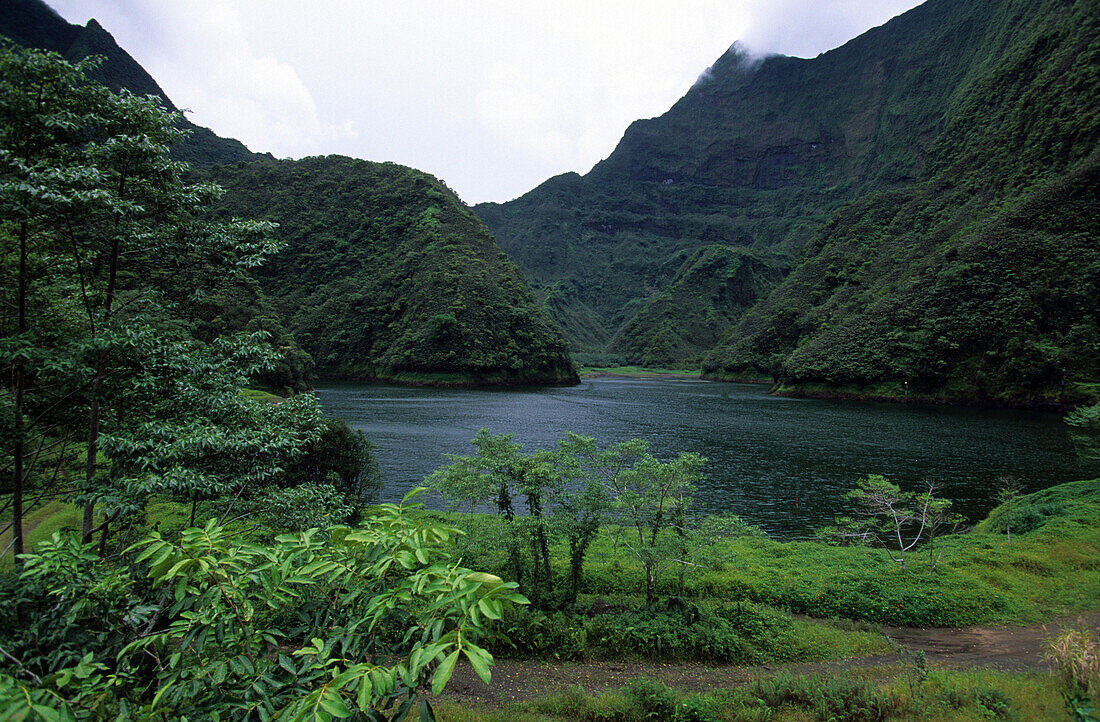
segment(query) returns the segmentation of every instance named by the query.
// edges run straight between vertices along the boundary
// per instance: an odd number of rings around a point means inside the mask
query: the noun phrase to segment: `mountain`
[[[376,163],[329,155],[298,160],[267,160],[210,169],[205,175],[227,189],[216,214],[277,221],[277,234],[287,246],[255,274],[262,288],[301,346],[313,356],[321,377],[436,384],[569,384],[578,382],[563,335],[533,295],[518,268],[499,249],[481,223],[451,189],[428,174],[391,163]]]
[[[1100,376],[1100,118],[1100,6],[1097,2],[993,3],[972,63],[944,108],[944,128],[929,147],[921,182],[906,190],[865,195],[839,210],[815,237],[800,266],[766,300],[745,316],[726,342],[707,356],[705,371],[716,378],[766,372],[795,392],[840,388],[871,396],[921,395],[959,400],[1047,404],[1079,398]]]
[[[560,175],[508,204],[481,204],[475,208],[505,250],[543,292],[576,351],[619,350],[633,362],[659,358],[671,365],[694,363],[715,337],[703,368],[713,378],[774,378],[788,389],[847,386],[882,395],[905,393],[1011,402],[1060,394],[1066,383],[1097,379],[1096,291],[1098,219],[1091,203],[1100,114],[1097,0],[931,0],[834,50],[809,60],[778,56],[756,59],[735,45],[664,116],[631,124],[615,151],[586,175]],[[719,263],[696,269],[699,254],[713,248],[736,249],[744,260],[779,273],[753,273],[729,282],[728,300],[713,294],[727,271]]]
[[[177,110],[156,82],[114,39],[96,20],[92,19],[84,26],[72,24],[63,19],[42,0],[0,0],[0,34],[25,47],[55,51],[73,63],[91,55],[101,55],[104,61],[87,75],[115,91],[124,88],[137,95],[157,95],[168,109]],[[207,128],[195,125],[184,118],[182,126],[191,131],[190,136],[173,148],[173,156],[198,167],[252,160],[263,156],[251,152],[238,140],[219,137]]]
[[[208,341],[229,331],[264,330],[281,357],[277,367],[256,381],[277,390],[306,389],[314,370],[330,378],[464,385],[571,384],[579,381],[559,328],[538,304],[518,269],[500,251],[479,220],[439,180],[411,168],[335,157],[282,161],[249,152],[244,145],[184,121],[192,135],[173,149],[173,154],[196,168],[195,178],[218,181],[227,191],[213,215],[277,220],[277,235],[288,243],[284,251],[253,274],[211,279],[202,268],[194,269],[194,288],[203,287],[202,295],[185,295],[174,301],[198,340]],[[175,108],[151,76],[93,19],[84,27],[68,23],[40,0],[0,0],[0,33],[24,46],[57,51],[72,62],[96,53],[105,59],[89,76],[111,88],[161,96],[166,107]]]

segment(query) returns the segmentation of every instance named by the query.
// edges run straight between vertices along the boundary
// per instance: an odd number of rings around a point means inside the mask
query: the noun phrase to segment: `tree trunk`
[[[655,581],[652,567],[649,563],[643,562],[643,568],[645,579],[646,605],[648,607],[652,606],[655,600]]]
[[[15,362],[13,372],[14,439],[13,448],[14,459],[13,476],[13,556],[16,568],[20,565],[19,555],[24,554],[23,511],[25,438],[26,434],[23,409],[26,380],[24,364],[20,356]],[[27,287],[27,239],[28,225],[25,220],[20,226],[20,234],[18,292],[18,332],[20,337],[27,331],[26,305]]]
[[[82,532],[82,542],[86,544],[92,541],[94,522],[94,512],[96,501],[94,494],[95,477],[97,469],[98,438],[100,423],[100,399],[106,374],[106,360],[101,349],[97,354],[97,362],[96,375],[92,385],[90,402],[87,441],[86,485],[89,497],[85,504]],[[117,234],[112,240],[109,267],[108,285],[104,304],[103,328],[110,324],[120,255],[120,243]],[[119,194],[121,198],[123,184],[120,179]]]

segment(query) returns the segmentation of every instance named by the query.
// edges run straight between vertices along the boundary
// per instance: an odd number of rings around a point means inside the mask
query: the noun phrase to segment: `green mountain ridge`
[[[1100,4],[1048,2],[1041,5],[998,2],[974,62],[946,107],[944,130],[929,149],[927,167],[918,185],[900,191],[866,195],[837,212],[814,239],[798,269],[732,331],[727,342],[708,355],[703,371],[716,378],[756,371],[770,375],[791,390],[821,384],[899,396],[901,388],[939,398],[1013,404],[1073,402],[1076,383],[1100,379],[1100,217],[1100,77]]]
[[[520,271],[501,253],[480,222],[448,188],[429,175],[404,167],[336,157],[283,161],[250,152],[241,144],[184,121],[191,135],[171,150],[176,158],[190,163],[200,177],[217,181],[228,191],[217,210],[225,217],[269,218],[281,224],[276,232],[289,247],[254,273],[214,279],[195,268],[197,297],[176,299],[176,308],[202,342],[230,332],[264,330],[281,358],[276,368],[255,380],[275,390],[305,390],[315,370],[324,377],[445,385],[571,384],[579,381],[559,329],[536,302]],[[109,87],[161,98],[166,107],[175,109],[156,82],[93,18],[84,27],[68,23],[40,0],[0,0],[0,32],[21,45],[56,51],[72,62],[96,53],[105,59],[89,76]]]
[[[490,234],[453,191],[429,174],[391,163],[375,163],[336,156],[277,161],[268,160],[211,169],[206,174],[228,191],[216,209],[219,214],[277,221],[277,235],[287,243],[283,251],[255,272],[261,287],[302,347],[312,354],[320,377],[433,384],[570,384],[578,382],[563,336],[532,294],[518,268],[496,246]]]
[[[631,124],[615,151],[586,175],[556,176],[517,200],[475,207],[502,247],[547,295],[575,350],[620,352],[631,362],[690,366],[716,337],[703,368],[713,378],[771,377],[789,389],[805,383],[843,387],[911,383],[925,395],[1012,402],[1060,394],[1065,383],[1096,378],[1093,305],[1077,303],[1094,289],[1097,242],[1096,211],[1087,212],[1071,233],[1062,231],[1078,201],[1091,193],[1088,164],[1098,139],[1097,21],[1100,3],[1084,1],[932,0],[813,60],[774,56],[755,61],[735,45],[664,116]],[[712,276],[692,267],[698,253],[712,246],[735,250],[780,274],[746,276],[734,301],[713,294],[726,270],[711,264]],[[989,348],[958,353],[926,327],[977,327],[961,310],[980,307],[985,316],[980,338]],[[985,281],[938,287],[937,321],[925,316],[930,280],[978,272]],[[1039,204],[1050,227],[1023,224],[1009,210]],[[1008,307],[990,307],[989,286],[1016,297]],[[905,336],[906,355],[881,339],[895,331]],[[974,255],[966,272],[956,260],[965,248]],[[1035,257],[1039,235],[1049,254]]]
[[[634,314],[626,306],[672,281],[685,257],[705,245],[718,244],[786,254],[788,267],[829,214],[860,191],[911,184],[923,165],[926,146],[941,126],[934,99],[948,93],[978,30],[973,7],[957,10],[935,0],[811,61],[776,55],[756,61],[735,44],[664,116],[632,123],[615,151],[584,177],[568,174],[551,180],[522,197],[506,204],[482,204],[474,207],[507,252],[538,287],[563,282],[576,290],[576,300],[607,332],[597,345],[605,345]],[[568,319],[561,319],[578,350],[603,350],[579,339]],[[899,49],[899,36],[910,40]]]
[[[102,64],[88,73],[89,77],[116,91],[124,88],[137,95],[155,95],[161,98],[167,109],[178,110],[153,78],[132,58],[96,20],[91,19],[85,27],[69,23],[41,0],[0,0],[0,33],[21,46],[55,51],[73,63],[92,55],[103,56]],[[238,140],[217,136],[210,129],[196,125],[185,118],[181,125],[190,131],[190,136],[172,148],[174,157],[198,167],[252,160],[263,156],[250,151]]]

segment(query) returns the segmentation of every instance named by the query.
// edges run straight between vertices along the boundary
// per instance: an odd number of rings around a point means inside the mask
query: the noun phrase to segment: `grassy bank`
[[[82,511],[74,505],[60,501],[51,501],[36,509],[24,517],[23,522],[25,545],[28,550],[32,550],[38,542],[48,539],[54,533],[64,529],[79,530],[82,524]],[[0,558],[0,571],[11,569],[14,560],[12,550],[9,546],[12,539],[12,533],[10,529],[0,535],[0,549],[6,550]]]
[[[812,616],[900,626],[934,627],[979,624],[1028,624],[1075,611],[1100,608],[1100,480],[1071,482],[1018,498],[1008,506],[998,507],[971,532],[936,539],[931,551],[926,545],[909,554],[905,570],[883,549],[862,546],[840,547],[814,541],[783,542],[755,536],[723,541],[711,548],[700,565],[664,575],[657,581],[660,596],[676,597],[703,609],[746,603]],[[614,607],[633,609],[640,607],[643,584],[641,565],[620,546],[617,553],[612,543],[613,528],[605,528],[591,548],[584,571],[584,591]],[[468,531],[459,553],[476,567],[503,572],[505,560],[499,542],[501,531],[492,517],[451,517]],[[559,619],[547,628],[556,631],[557,639],[540,646],[570,648],[568,619]],[[553,549],[554,573],[566,575],[567,550],[560,546]]]
[[[1021,674],[992,671],[928,670],[917,661],[907,664],[804,676],[781,673],[763,676],[744,684],[693,692],[677,689],[647,679],[637,680],[627,686],[598,693],[587,693],[581,684],[565,692],[494,708],[485,705],[444,701],[439,707],[440,716],[452,722],[545,722],[553,720],[592,722],[656,720],[687,722],[845,720],[979,720],[1002,719],[1061,721],[1067,719],[1061,684],[1053,676],[1039,673]]]
[[[616,376],[642,378],[670,377],[685,378],[700,378],[700,369],[678,369],[654,368],[635,366],[583,366],[578,369],[582,378],[587,378],[605,376]]]

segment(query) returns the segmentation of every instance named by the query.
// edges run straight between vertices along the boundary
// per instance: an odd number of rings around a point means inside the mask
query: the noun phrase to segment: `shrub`
[[[782,674],[769,679],[757,681],[753,686],[753,694],[764,702],[769,708],[777,709],[788,706],[814,711],[820,720],[844,720],[852,722],[877,722],[885,720],[902,711],[902,704],[899,698],[888,692],[883,692],[863,682],[837,678],[805,677]]]
[[[1082,695],[1092,699],[1100,698],[1100,646],[1090,632],[1082,630],[1070,630],[1060,635],[1051,642],[1047,656],[1066,688],[1071,694]]]
[[[646,679],[635,679],[626,690],[626,696],[640,720],[654,720],[663,721],[673,719],[677,705],[677,696],[674,690],[658,681]]]

